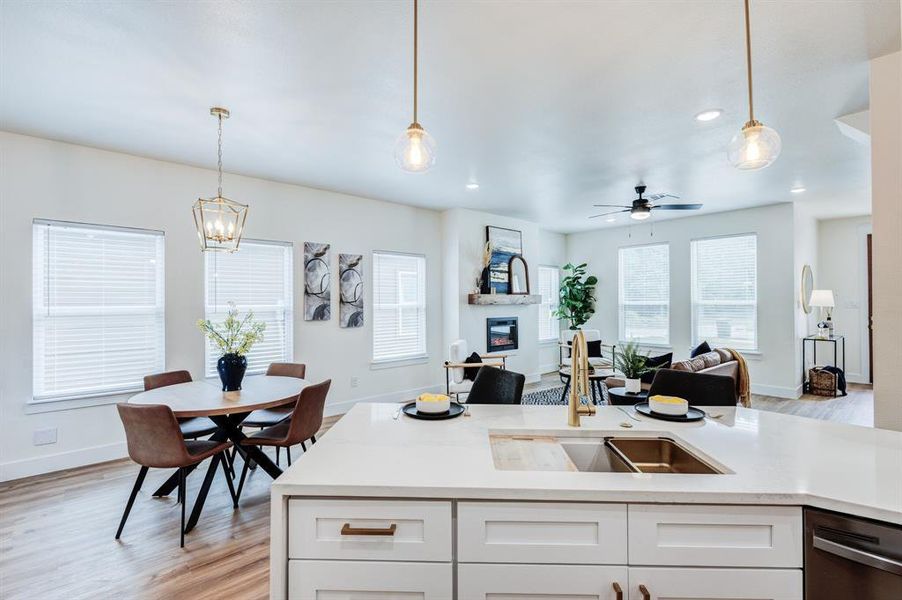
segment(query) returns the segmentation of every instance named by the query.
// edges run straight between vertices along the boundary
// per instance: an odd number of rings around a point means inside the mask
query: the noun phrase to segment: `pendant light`
[[[414,21],[413,86],[413,121],[401,135],[398,140],[395,147],[395,158],[399,166],[404,170],[410,172],[424,172],[433,166],[435,159],[435,141],[418,122],[417,104],[418,96],[418,0],[414,0]]]
[[[779,155],[781,150],[781,140],[778,133],[755,119],[753,109],[753,92],[751,46],[749,7],[749,0],[744,0],[745,10],[745,23],[747,66],[749,113],[749,120],[733,138],[729,145],[728,156],[732,166],[742,170],[756,170],[764,168],[773,163]]]
[[[222,195],[222,121],[230,116],[228,109],[220,107],[211,107],[210,114],[218,119],[218,188],[216,198],[198,198],[193,207],[194,218],[200,245],[202,251],[219,251],[234,252],[238,250],[244,227],[249,206],[228,199]]]

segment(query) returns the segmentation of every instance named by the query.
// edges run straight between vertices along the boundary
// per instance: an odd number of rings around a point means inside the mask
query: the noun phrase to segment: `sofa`
[[[728,376],[734,380],[737,390],[739,386],[739,363],[733,357],[730,350],[718,348],[711,351],[689,359],[672,363],[669,369],[699,373]],[[622,387],[626,384],[624,379],[618,375],[605,379],[606,388]],[[653,372],[641,384],[643,390],[648,390],[651,386],[651,381],[653,377]]]

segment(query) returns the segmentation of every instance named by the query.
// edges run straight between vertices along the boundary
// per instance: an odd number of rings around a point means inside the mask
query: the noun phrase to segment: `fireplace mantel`
[[[541,304],[542,299],[541,295],[533,294],[528,295],[508,294],[468,294],[468,304],[473,305],[524,305]]]

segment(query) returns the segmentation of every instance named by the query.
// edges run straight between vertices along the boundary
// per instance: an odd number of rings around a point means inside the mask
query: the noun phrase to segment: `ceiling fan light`
[[[650,209],[646,207],[641,207],[631,210],[630,217],[635,220],[639,220],[639,221],[648,219],[651,215]]]
[[[434,138],[417,123],[413,122],[401,135],[396,143],[395,150],[395,159],[398,165],[405,171],[417,173],[428,171],[434,164],[436,156],[436,146]]]
[[[728,150],[729,161],[735,167],[742,170],[756,170],[764,168],[772,164],[780,154],[782,146],[781,139],[778,133],[773,129],[764,125],[757,121],[749,121],[731,140]]]

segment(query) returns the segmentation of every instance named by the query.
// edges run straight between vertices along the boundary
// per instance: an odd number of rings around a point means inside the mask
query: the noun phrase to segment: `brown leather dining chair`
[[[296,403],[291,403],[273,408],[253,411],[241,424],[242,428],[247,427],[265,428],[273,426],[290,417]],[[265,375],[289,377],[304,379],[306,374],[306,365],[302,363],[270,363]],[[276,446],[276,464],[279,465],[280,453],[280,448]]]
[[[212,457],[211,463],[205,478],[190,522],[196,522],[217,468],[221,463],[234,504],[238,504],[223,453],[232,445],[230,441],[196,440],[185,440],[172,410],[167,405],[142,405],[119,403],[117,408],[125,429],[129,457],[141,466],[114,539],[119,539],[135,499],[140,490],[149,468],[177,468],[179,476],[179,498],[181,509],[180,546],[184,548],[186,491],[186,468],[196,465],[206,459]]]
[[[195,439],[211,435],[217,430],[217,426],[209,419],[205,417],[178,418],[179,427],[185,439]],[[191,382],[192,378],[189,372],[185,370],[180,370],[148,375],[143,378],[145,391],[177,384]]]
[[[299,444],[306,450],[305,441],[309,439],[313,445],[316,441],[315,435],[322,425],[325,401],[331,384],[331,380],[327,380],[321,383],[310,385],[302,389],[290,417],[270,427],[265,428],[252,434],[241,441],[241,445],[246,446],[256,445],[261,446],[285,447],[288,454],[288,464],[291,465],[290,447]],[[236,507],[243,488],[249,467],[245,460],[236,495]]]

